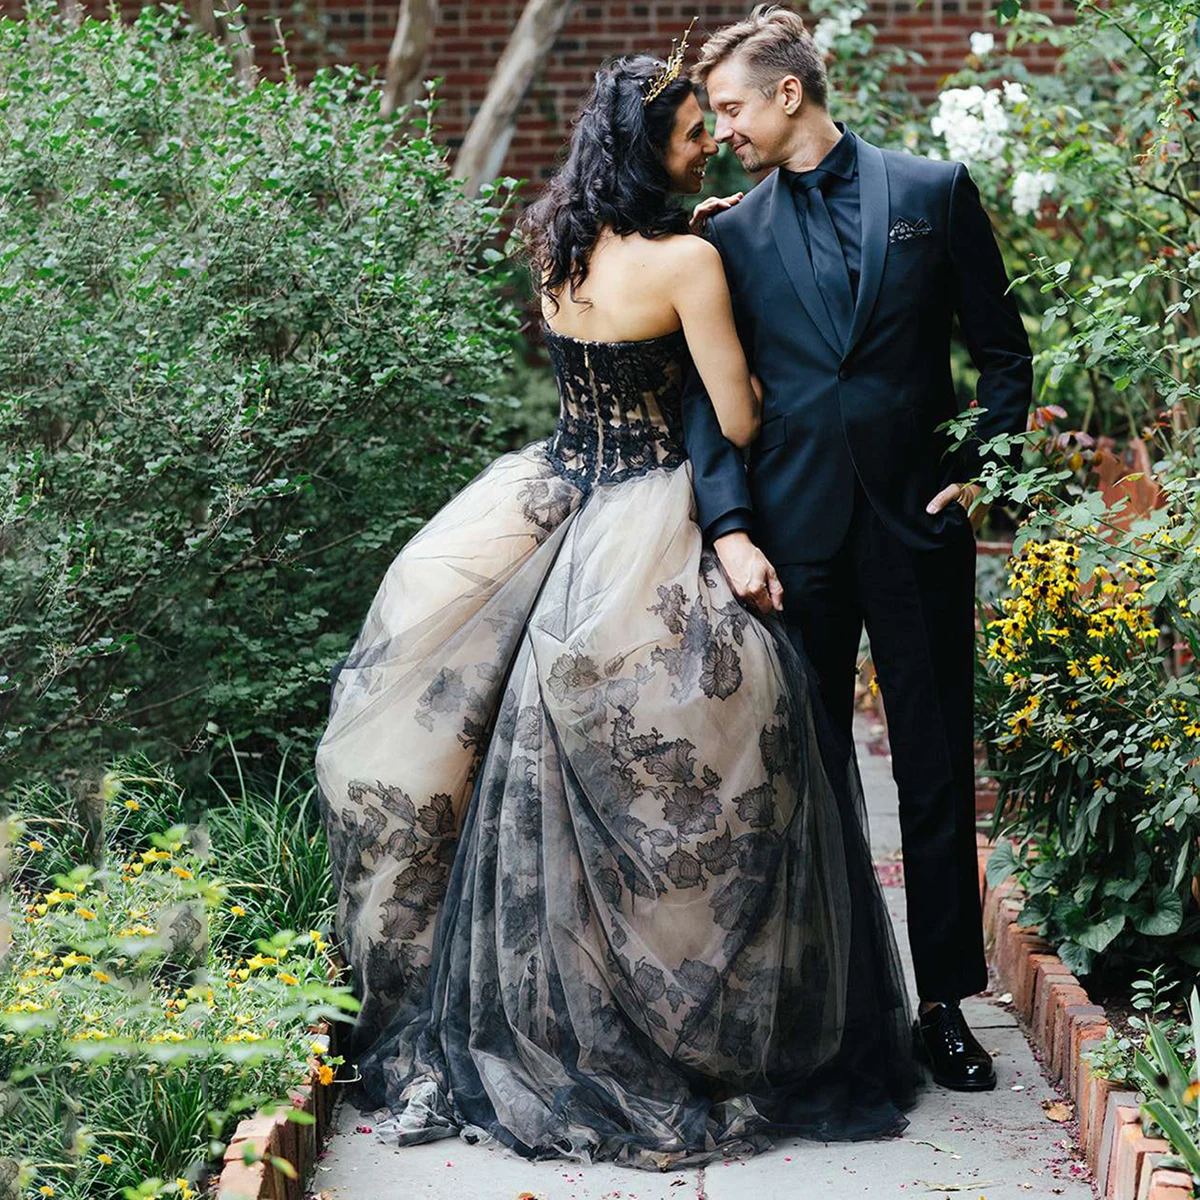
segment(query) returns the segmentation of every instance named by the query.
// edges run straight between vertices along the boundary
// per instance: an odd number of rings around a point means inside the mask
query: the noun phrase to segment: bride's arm
[[[672,302],[680,318],[695,367],[716,412],[723,436],[739,448],[749,445],[760,432],[761,406],[736,329],[728,285],[719,252],[713,245],[697,237],[681,238],[668,282]]]

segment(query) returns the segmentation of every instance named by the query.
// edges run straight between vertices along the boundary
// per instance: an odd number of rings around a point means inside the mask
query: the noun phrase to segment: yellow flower
[[[100,1152],[96,1157],[99,1162],[104,1165],[112,1165],[114,1160],[111,1156],[106,1153]]]
[[[44,844],[40,841],[35,839],[30,841],[28,844],[28,849],[35,853],[40,852],[44,850]]]
[[[105,984],[111,982],[111,976],[101,970],[93,970],[91,973],[92,977]]]
[[[170,1042],[175,1043],[188,1040],[187,1035],[173,1029],[169,1029],[151,1036],[146,1040],[151,1043],[161,1043]]]
[[[190,1186],[185,1178],[178,1177],[174,1180],[184,1200],[190,1200],[196,1194]]]
[[[299,984],[299,979],[294,975],[287,972],[279,972],[277,978],[289,985],[295,985]]]
[[[320,1083],[326,1085],[332,1083],[334,1076],[334,1072],[332,1068],[326,1064],[322,1064],[318,1069],[318,1078]]]
[[[41,1185],[38,1189],[39,1193],[50,1198],[55,1195],[55,1189],[49,1185]]]
[[[73,892],[57,890],[57,889],[45,894],[44,899],[48,905],[53,905],[77,898]]]
[[[1151,746],[1152,750],[1161,750],[1166,748],[1170,745],[1171,741],[1170,737],[1166,735],[1162,735],[1152,741]]]
[[[124,807],[131,811],[137,811],[140,809],[140,805],[138,801],[134,799],[129,799],[124,802]]]
[[[1066,757],[1071,753],[1072,749],[1071,745],[1063,739],[1059,738],[1052,743],[1052,749],[1060,755]]]
[[[1183,731],[1185,736],[1193,738],[1200,737],[1200,722],[1192,721],[1185,725]]]
[[[172,871],[180,878],[184,880],[192,880],[194,876],[192,872],[188,869],[177,865],[172,867]]]
[[[314,1042],[310,1044],[310,1051],[315,1057],[319,1058],[326,1053],[326,1048],[319,1043]]]
[[[84,908],[77,908],[77,914],[87,920],[95,920],[97,915],[94,911]]]
[[[93,961],[90,955],[81,955],[72,951],[61,958],[61,962],[64,967],[71,967]]]
[[[156,849],[143,851],[140,856],[142,861],[146,863],[151,863],[164,860],[171,857],[170,852]]]
[[[1067,672],[1070,677],[1075,678],[1082,677],[1085,673],[1083,668],[1078,661],[1074,659],[1069,659],[1067,665]]]
[[[230,906],[229,911],[236,916],[243,917],[246,915],[246,910],[240,905],[235,904]]]

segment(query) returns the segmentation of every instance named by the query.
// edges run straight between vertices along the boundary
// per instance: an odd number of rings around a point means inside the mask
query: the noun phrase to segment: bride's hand
[[[744,193],[739,192],[727,197],[710,197],[699,203],[693,211],[689,223],[690,233],[702,235],[709,217],[717,212],[733,207],[743,198]]]
[[[783,611],[783,589],[773,566],[759,548],[755,546],[745,531],[738,530],[717,538],[713,544],[735,596],[742,602],[764,615]]]

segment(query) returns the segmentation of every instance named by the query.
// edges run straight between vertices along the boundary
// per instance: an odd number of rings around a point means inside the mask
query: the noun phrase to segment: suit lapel
[[[878,296],[887,252],[890,211],[888,177],[883,155],[879,149],[861,139],[857,139],[860,214],[862,239],[860,277],[853,320],[844,352],[849,355],[866,327]]]
[[[771,182],[768,219],[775,244],[796,294],[816,326],[832,349],[841,357],[842,347],[817,286],[810,258],[801,233],[790,189],[783,180],[780,170],[776,170]]]

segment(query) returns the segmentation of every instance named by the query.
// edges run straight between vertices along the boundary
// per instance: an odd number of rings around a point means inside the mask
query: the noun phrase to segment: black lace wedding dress
[[[766,1148],[773,1133],[832,1140],[899,1133],[916,1090],[908,1005],[890,925],[866,844],[861,786],[851,752],[826,730],[807,670],[778,618],[761,619],[739,604],[698,527],[678,408],[689,354],[681,332],[641,342],[588,342],[546,332],[562,401],[554,436],[498,458],[437,513],[392,562],[340,674],[316,760],[338,899],[336,929],[363,1004],[355,1034],[376,1132],[405,1144],[453,1134],[493,1137],[519,1153],[668,1168]]]

